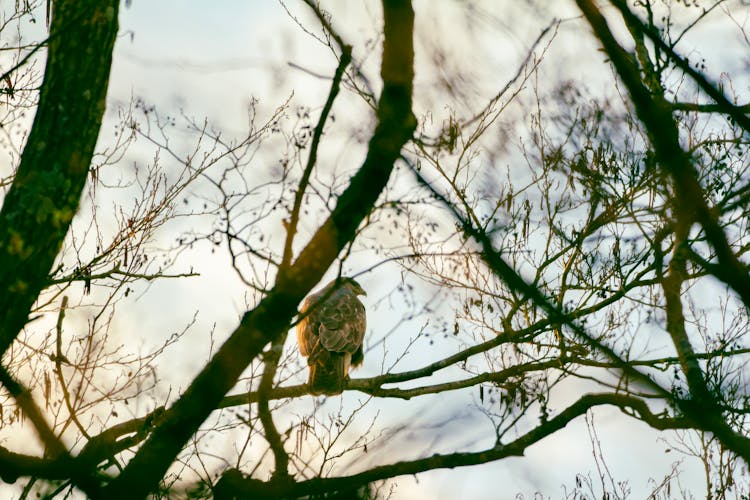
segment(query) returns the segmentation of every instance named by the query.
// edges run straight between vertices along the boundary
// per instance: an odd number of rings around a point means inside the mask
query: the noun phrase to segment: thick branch
[[[44,444],[46,453],[53,457],[62,457],[69,456],[64,445],[57,437],[45,419],[43,413],[28,390],[11,376],[4,367],[0,366],[0,381],[14,398],[26,416],[31,422],[39,437]]]
[[[274,477],[280,479],[288,478],[288,468],[289,458],[285,449],[283,441],[274,423],[272,414],[269,405],[269,395],[273,388],[273,383],[287,335],[285,331],[281,336],[273,341],[269,350],[265,352],[264,361],[264,369],[258,391],[258,415],[263,426],[266,439],[274,455],[275,463]]]
[[[704,113],[715,113],[723,111],[723,108],[717,104],[713,104],[703,103],[705,104],[690,102],[673,102],[671,105],[672,109],[679,111],[690,111]],[[738,105],[736,110],[741,113],[750,113],[750,104]]]
[[[686,247],[686,234],[678,235],[673,256],[670,262],[668,274],[664,277],[662,285],[665,299],[666,327],[679,358],[681,368],[686,377],[690,392],[694,399],[708,406],[705,410],[716,411],[716,405],[708,390],[704,376],[695,356],[695,352],[689,339],[685,326],[686,319],[684,315],[681,294],[681,289],[686,277],[687,252]]]
[[[195,379],[185,393],[175,404],[163,424],[159,425],[119,476],[107,488],[108,498],[143,498],[156,487],[179,452],[198,427],[217,406],[248,365],[269,342],[288,329],[298,304],[320,279],[342,249],[354,236],[356,229],[371,209],[386,184],[403,145],[410,139],[416,124],[411,108],[413,69],[413,11],[409,2],[402,0],[384,0],[384,45],[381,74],[383,79],[383,89],[377,111],[378,123],[369,144],[365,161],[346,190],[339,198],[335,209],[288,271],[279,275],[275,286],[256,308],[246,313],[238,327]]]
[[[514,375],[511,371],[505,370],[483,373],[471,378],[447,382],[430,386],[420,386],[407,389],[391,388],[383,388],[383,384],[414,380],[431,375],[450,359],[465,360],[472,354],[468,352],[476,347],[487,347],[483,343],[444,359],[416,370],[382,375],[369,378],[356,378],[348,381],[345,390],[355,390],[379,397],[408,399],[415,396],[464,388],[488,381],[495,381]],[[554,368],[574,364],[595,368],[617,369],[618,365],[611,362],[565,355],[556,359],[549,367]],[[268,395],[268,400],[274,400],[301,397],[309,394],[309,388],[306,383],[296,385],[274,388]],[[627,360],[630,365],[651,368],[663,371],[669,366],[681,364],[680,357],[671,356],[667,357],[633,360]],[[217,408],[225,408],[244,405],[257,402],[260,398],[257,391],[230,395],[223,398]],[[727,350],[721,349],[712,351],[692,354],[694,360],[721,358],[750,354],[750,349]],[[527,371],[533,368],[547,368],[547,362],[524,365]],[[737,409],[727,408],[736,413]]]
[[[638,370],[620,356],[610,347],[590,335],[576,320],[579,316],[568,315],[550,299],[538,288],[524,279],[493,246],[492,238],[480,228],[473,225],[471,221],[467,218],[425,179],[419,171],[410,164],[411,169],[421,184],[443,203],[461,225],[466,234],[476,239],[482,248],[482,258],[492,272],[501,279],[514,292],[529,300],[537,307],[544,311],[550,324],[558,324],[565,325],[572,330],[575,335],[588,345],[597,350],[607,357],[613,365],[633,380],[642,382],[655,391],[658,396],[669,397],[669,392],[655,382],[646,374]]]
[[[627,88],[639,119],[645,125],[659,165],[672,179],[676,195],[674,201],[677,224],[689,226],[696,222],[702,226],[707,239],[715,251],[719,264],[714,270],[715,276],[728,285],[740,296],[746,308],[750,311],[750,277],[747,269],[733,252],[715,214],[707,203],[695,169],[688,154],[680,146],[678,129],[672,116],[670,104],[652,94],[642,83],[638,69],[629,53],[622,48],[613,36],[605,19],[591,0],[577,0],[578,5],[610,58],[618,74]],[[629,22],[641,22],[628,16]]]
[[[85,445],[76,459],[78,466],[87,469],[92,469],[105,460],[113,458],[116,454],[134,446],[143,441],[157,424],[165,417],[165,407],[159,407],[143,417],[129,420],[116,425],[91,438]]]
[[[134,445],[148,433],[154,424],[164,414],[164,408],[159,408],[145,417],[128,421],[114,426],[98,435],[91,438],[84,447],[78,457],[72,458],[67,454],[54,458],[25,455],[12,452],[0,446],[0,479],[7,483],[14,483],[19,477],[28,476],[53,480],[55,479],[64,480],[89,475],[99,463]],[[90,495],[94,491],[89,489]]]
[[[113,47],[118,27],[118,0],[60,0],[55,2],[46,66],[35,119],[16,176],[0,210],[0,354],[5,352],[25,324],[34,301],[47,285],[47,278],[78,206],[99,131],[104,110]]]
[[[281,484],[265,483],[238,475],[236,470],[228,471],[227,480],[222,479],[217,485],[214,492],[217,499],[238,497],[275,498],[292,498],[320,493],[350,491],[374,481],[410,474],[414,474],[436,469],[461,467],[486,463],[512,456],[522,456],[527,448],[563,428],[574,419],[595,406],[613,405],[637,414],[638,418],[657,429],[689,428],[691,423],[684,419],[664,418],[653,414],[644,401],[640,399],[618,394],[589,394],[583,396],[559,414],[508,444],[498,444],[493,447],[479,452],[440,454],[410,461],[404,461],[378,467],[346,477],[332,478],[317,478],[297,483]]]
[[[351,60],[351,46],[343,45],[341,57],[334,76],[329,93],[313,133],[308,160],[299,183],[295,197],[293,207],[286,225],[287,235],[281,265],[284,269],[291,263],[294,237],[296,235],[300,212],[304,197],[312,171],[317,162],[317,154],[324,127],[336,97],[339,92],[343,75],[346,68]]]
[[[604,17],[591,0],[575,0],[610,58],[618,74],[627,88],[639,119],[645,125],[659,165],[672,179],[675,191],[676,234],[687,235],[693,222],[699,222],[716,253],[719,264],[715,276],[725,282],[739,295],[746,307],[750,310],[750,279],[746,268],[733,252],[721,227],[707,204],[693,164],[679,143],[679,132],[671,114],[669,104],[651,94],[641,80],[638,70],[631,57],[618,43],[611,32]],[[726,422],[719,411],[707,411],[701,404],[702,394],[693,394],[697,401],[681,400],[675,401],[684,412],[704,429],[713,432],[723,445],[744,458],[750,464],[750,439],[735,432]]]
[[[666,43],[656,29],[643,23],[629,8],[624,0],[610,0],[630,25],[635,26],[648,36],[657,47],[669,55],[673,62],[696,82],[702,90],[715,101],[715,109],[704,106],[695,110],[700,111],[719,111],[732,117],[746,132],[750,132],[750,119],[747,115],[749,105],[738,106],[725,96],[718,86],[712,82],[702,73],[694,69],[687,60],[675,52],[674,48]]]

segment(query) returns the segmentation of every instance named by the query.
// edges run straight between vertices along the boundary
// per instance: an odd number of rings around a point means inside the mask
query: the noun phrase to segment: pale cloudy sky
[[[260,109],[270,110],[293,91],[295,101],[317,108],[324,99],[327,83],[289,66],[290,62],[319,74],[331,75],[336,63],[327,51],[296,26],[279,3],[270,1],[249,2],[145,1],[135,0],[130,8],[123,9],[121,27],[123,33],[117,47],[110,98],[113,103],[125,103],[132,94],[165,109],[181,109],[191,116],[204,117],[228,131],[239,133],[245,125],[245,110],[251,95],[261,99]],[[470,498],[474,499],[511,498],[518,492],[531,499],[537,491],[550,498],[562,498],[564,485],[571,487],[577,473],[597,473],[584,420],[578,419],[563,431],[529,449],[526,456],[459,470],[441,470],[399,479],[394,498]],[[487,2],[472,16],[487,16],[482,30],[470,37],[462,27],[472,21],[457,17],[463,10],[455,2],[416,2],[419,47],[427,50],[436,32],[450,40],[449,63],[464,67],[475,79],[476,103],[488,98],[509,78],[539,32],[553,17],[568,18],[574,11],[569,3],[544,12],[507,3]],[[162,296],[167,302],[184,305],[179,313],[185,322],[196,310],[200,311],[194,333],[199,346],[205,329],[217,321],[217,337],[231,330],[243,310],[242,287],[220,257],[203,256],[216,267],[188,286],[178,282],[155,285],[145,300],[133,305],[144,310],[137,321],[149,331],[174,330],[175,315],[154,315],[152,307]],[[666,454],[657,434],[638,422],[622,417],[615,409],[605,408],[596,412],[596,424],[609,466],[616,478],[630,480],[635,499],[648,492],[647,478],[661,479],[669,470],[675,456]],[[383,403],[392,426],[415,416],[415,408],[439,421],[455,414],[468,414],[445,426],[444,435],[455,437],[441,441],[440,449],[449,449],[445,443],[479,449],[493,439],[490,425],[468,410],[475,396],[465,393],[451,393],[421,401]],[[564,22],[560,37],[549,58],[562,61],[541,71],[550,78],[585,75],[589,86],[606,85],[611,76],[600,64],[602,59],[579,21]],[[378,35],[372,22],[379,19],[378,3],[324,2],[333,14],[334,23],[358,53],[364,41]],[[416,87],[429,96],[435,82],[427,67],[428,54],[417,52]],[[697,461],[683,463],[683,479],[699,489],[701,482]],[[418,96],[416,105],[438,112],[461,104],[428,99]],[[285,2],[289,9],[317,33],[317,25],[297,2]],[[364,276],[363,281],[370,292],[368,302],[378,297],[380,277]],[[437,452],[415,437],[414,452]],[[376,76],[378,56],[374,54],[367,63],[371,76]],[[359,376],[378,374],[379,366],[366,364]],[[454,345],[428,352],[431,357],[450,352]],[[398,321],[371,321],[371,329]],[[580,385],[571,383],[570,396],[580,394]],[[400,325],[404,336],[418,323]],[[205,358],[194,359],[193,370],[198,370]],[[399,317],[398,311],[379,310],[393,318]],[[185,351],[179,350],[176,358],[185,362]],[[401,450],[392,451],[398,457],[410,456]],[[514,19],[505,15],[517,8]],[[434,409],[439,400],[443,411]],[[565,64],[575,58],[576,65]]]
[[[115,50],[106,127],[113,124],[119,107],[126,107],[131,98],[143,98],[163,113],[204,118],[231,137],[242,134],[247,124],[247,109],[252,96],[259,98],[259,115],[268,115],[285,99],[293,94],[293,102],[318,109],[324,100],[328,82],[293,67],[289,63],[323,75],[332,75],[336,63],[329,52],[296,25],[281,3],[273,1],[134,0],[121,10],[121,34]],[[416,0],[418,49],[428,49],[436,36],[449,50],[447,68],[465,72],[473,81],[465,102],[441,102],[434,85],[436,79],[425,52],[417,52],[417,112],[430,109],[438,124],[447,107],[470,107],[491,97],[512,74],[535,38],[553,17],[568,19],[576,13],[571,2],[533,3],[486,1],[466,17],[462,2]],[[126,302],[132,313],[118,320],[118,328],[145,343],[161,341],[197,315],[197,321],[188,334],[186,345],[167,353],[167,365],[178,367],[169,378],[177,390],[205,363],[209,341],[205,333],[213,329],[218,340],[230,333],[246,308],[245,289],[226,263],[226,257],[200,248],[179,257],[176,268],[200,261],[201,277],[186,281],[163,281]],[[517,492],[531,499],[538,490],[544,498],[561,498],[578,473],[597,475],[585,422],[580,418],[560,432],[529,449],[526,456],[464,469],[434,471],[414,477],[400,477],[393,499],[461,498],[474,499],[513,498]],[[663,436],[608,407],[595,411],[596,426],[609,467],[616,478],[629,481],[635,499],[649,491],[648,477],[660,481],[677,458],[658,437]],[[380,406],[392,426],[418,415],[427,423],[459,415],[443,427],[439,449],[430,450],[424,436],[415,435],[411,450],[393,449],[398,458],[448,449],[450,444],[478,450],[494,441],[491,425],[470,409],[475,396],[464,391],[405,402],[386,401]],[[580,77],[594,90],[608,86],[611,76],[587,31],[577,20],[565,21],[547,64],[539,74],[550,79]],[[402,322],[403,311],[378,302],[390,291],[388,283],[399,278],[396,266],[384,266],[383,271],[363,276],[370,316],[383,315],[369,327],[375,337],[394,326],[401,335],[388,337],[389,349],[397,352],[399,344],[420,326],[420,318]],[[378,3],[339,1],[323,3],[332,13],[334,24],[358,52],[368,40],[377,42]],[[703,496],[700,463],[687,459],[681,464],[683,485]],[[318,34],[317,25],[300,2],[289,1],[284,5],[307,26]],[[456,346],[446,345],[407,361],[413,367],[451,352]],[[348,152],[325,150],[323,159],[363,158],[361,145]],[[132,161],[150,161],[149,147],[138,144],[129,154]],[[368,58],[364,67],[376,86],[378,50]],[[379,374],[380,363],[366,363],[358,377]],[[580,395],[581,384],[571,382],[558,397]],[[726,26],[718,21],[697,35],[709,37]],[[367,117],[341,116],[366,128]],[[471,37],[465,27],[474,22],[481,28]],[[347,395],[348,402],[356,401],[359,395]]]

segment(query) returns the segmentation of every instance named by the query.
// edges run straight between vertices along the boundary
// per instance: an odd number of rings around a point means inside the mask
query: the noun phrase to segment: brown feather
[[[366,312],[364,306],[357,296],[366,294],[356,281],[349,277],[333,281],[320,291],[311,295],[304,301],[301,311],[302,318],[297,325],[297,336],[300,353],[308,358],[307,363],[310,369],[309,386],[312,394],[338,394],[342,392],[348,375],[349,368],[359,366],[363,360],[363,340],[366,329]]]

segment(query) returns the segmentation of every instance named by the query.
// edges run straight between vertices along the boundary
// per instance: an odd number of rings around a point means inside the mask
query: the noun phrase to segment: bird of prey
[[[367,294],[353,278],[342,277],[334,280],[321,290],[307,297],[303,304],[300,314],[302,318],[297,326],[297,338],[301,354],[306,357],[309,368],[309,389],[311,394],[316,395],[325,394],[330,395],[341,394],[350,368],[361,364],[363,360],[363,340],[366,328],[366,310],[358,296]]]

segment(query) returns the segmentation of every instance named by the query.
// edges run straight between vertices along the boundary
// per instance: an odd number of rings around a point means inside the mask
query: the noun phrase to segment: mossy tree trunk
[[[58,0],[53,3],[47,59],[37,112],[13,184],[4,200],[0,216],[0,353],[4,353],[27,322],[31,308],[41,292],[47,285],[50,272],[80,201],[81,194],[88,174],[104,111],[113,49],[118,27],[118,0]]]

